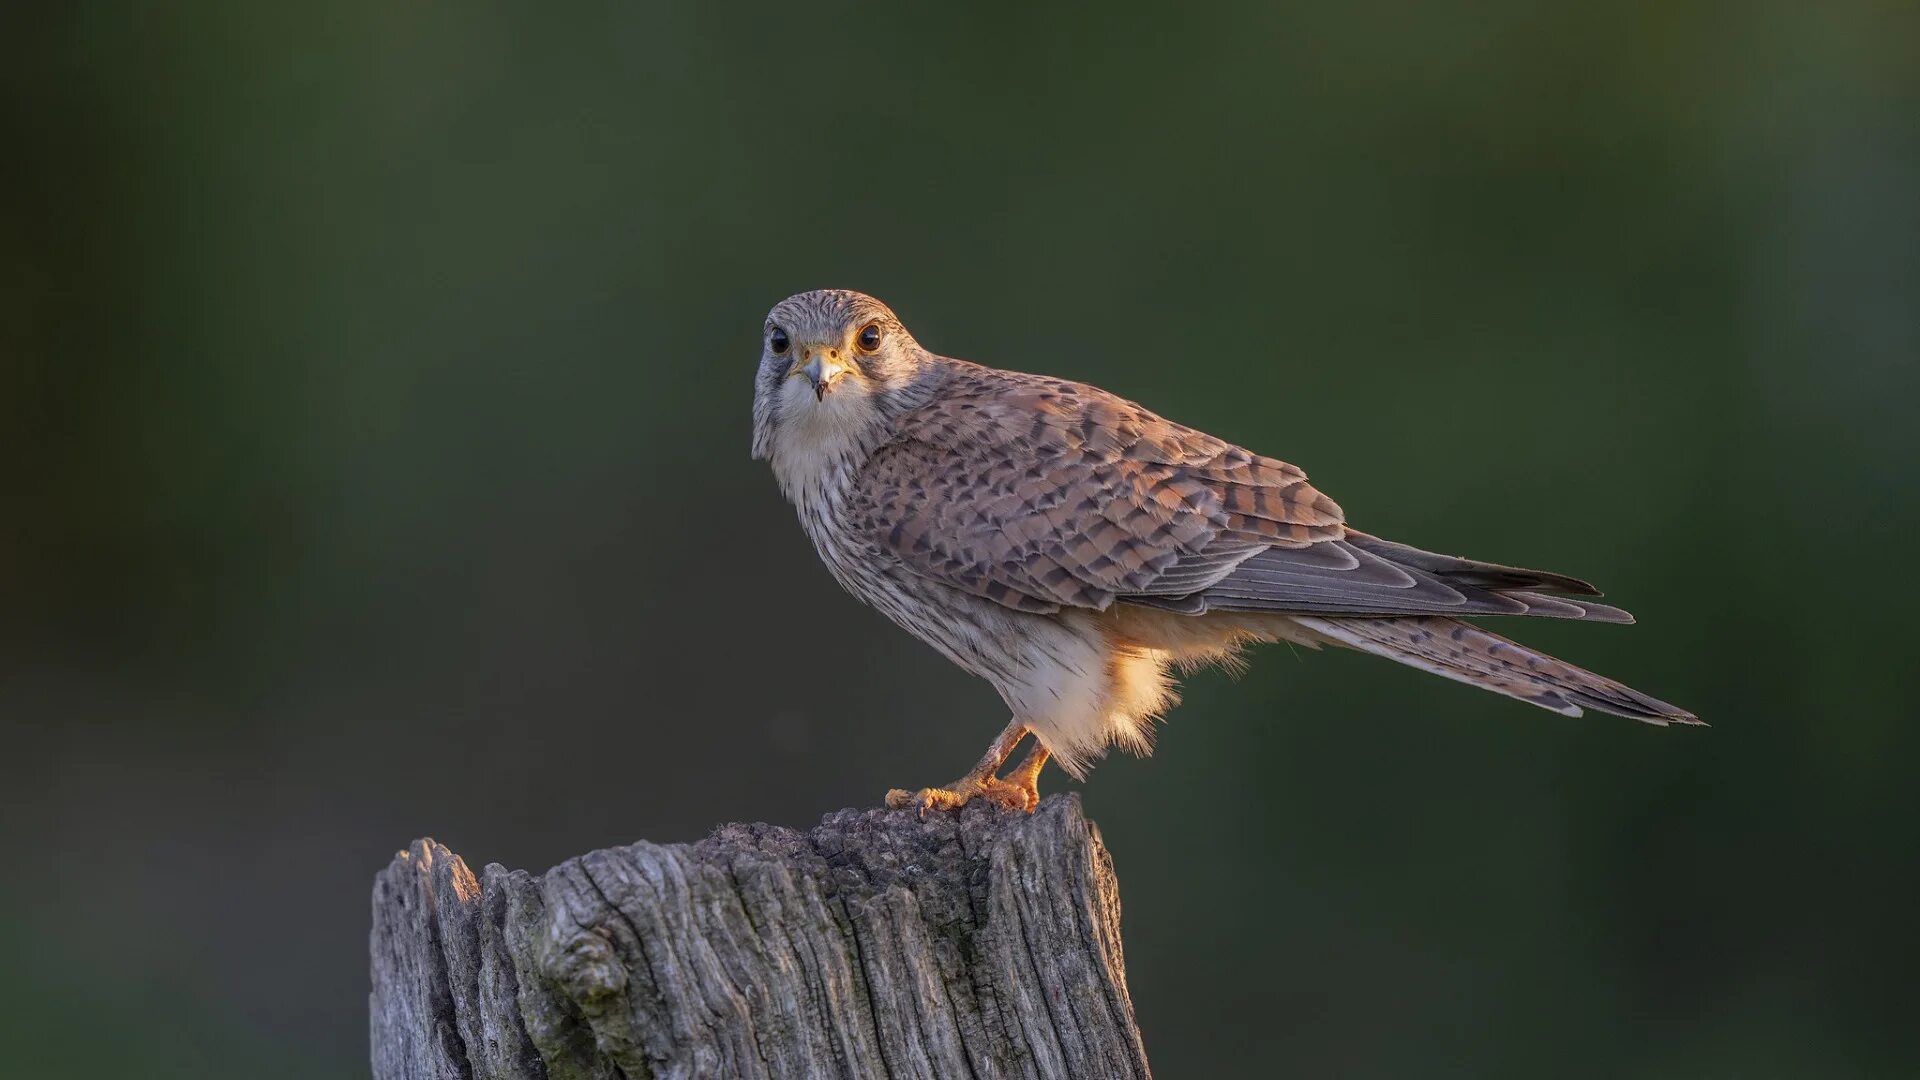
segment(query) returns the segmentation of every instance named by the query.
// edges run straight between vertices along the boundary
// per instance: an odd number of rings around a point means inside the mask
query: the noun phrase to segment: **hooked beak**
[[[803,366],[796,368],[790,375],[804,376],[810,383],[816,395],[816,400],[823,399],[836,380],[848,370],[847,366],[836,359],[831,358],[823,351],[816,351],[811,354]]]

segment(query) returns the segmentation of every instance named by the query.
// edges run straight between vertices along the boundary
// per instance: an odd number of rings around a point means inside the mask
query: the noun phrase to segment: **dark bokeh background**
[[[1913,1076],[1914,895],[1920,884],[1912,576],[1920,371],[1920,23],[1879,4],[1665,5],[1119,5],[1073,14],[953,5],[917,13],[833,3],[711,7],[338,4],[304,14],[233,4],[14,5],[0,20],[0,735],[0,1025],[10,1074],[337,1077],[362,1073],[369,877],[412,836],[534,871],[595,845],[694,838],[728,818],[792,823],[961,771],[1005,720],[993,694],[837,591],[747,445],[749,387],[763,311],[787,293],[830,284],[878,293],[937,351],[1092,380],[1178,418],[1301,464],[1368,529],[1419,544],[1590,576],[1642,617],[1638,628],[1529,625],[1518,633],[1699,711],[1709,731],[1560,718],[1356,655],[1263,654],[1245,678],[1196,677],[1152,760],[1109,759],[1084,791],[1121,871],[1131,978],[1150,1053],[1163,1076]]]

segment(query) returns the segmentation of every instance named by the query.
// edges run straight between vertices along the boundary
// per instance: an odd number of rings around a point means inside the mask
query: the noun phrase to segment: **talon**
[[[919,817],[924,821],[929,810],[957,809],[969,801],[970,796],[959,791],[940,788],[923,788],[916,792],[910,792],[904,789],[890,789],[886,797],[886,805],[892,809],[916,809]]]
[[[925,788],[912,792],[902,789],[890,789],[885,796],[885,804],[892,809],[915,808],[923,821],[930,811],[958,810],[975,799],[982,799],[1006,810],[1032,812],[1038,805],[1038,793],[1034,788],[995,777],[987,777],[983,779],[958,782],[948,788]]]
[[[923,788],[914,793],[904,789],[890,789],[885,796],[885,804],[892,809],[916,808],[922,821],[930,810],[958,810],[975,798],[982,798],[1006,810],[1033,812],[1039,803],[1037,779],[1050,754],[1038,741],[1021,765],[1004,779],[996,775],[1015,746],[1029,731],[1016,720],[1002,734],[972,771],[946,788]]]
[[[977,794],[1005,810],[1027,812],[1032,810],[1037,801],[1028,790],[1015,783],[996,778],[991,778],[983,783],[980,790]]]

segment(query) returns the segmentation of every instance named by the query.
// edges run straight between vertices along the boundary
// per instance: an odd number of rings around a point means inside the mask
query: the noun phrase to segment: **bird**
[[[1271,641],[1357,650],[1570,716],[1591,709],[1658,725],[1701,723],[1693,713],[1479,627],[1471,618],[1525,616],[1631,624],[1627,611],[1594,601],[1600,590],[1574,577],[1431,552],[1363,532],[1295,466],[1175,422],[1093,385],[945,357],[922,347],[887,304],[857,291],[826,289],[799,293],[774,304],[764,323],[752,405],[752,456],[765,461],[821,559],[842,588],[998,691],[1012,717],[971,770],[947,785],[887,791],[886,805],[927,815],[980,800],[1012,811],[1036,808],[1040,774],[1050,760],[1078,781],[1112,746],[1147,755],[1159,720],[1178,701],[1174,676],[1211,665],[1237,666],[1246,646]],[[1029,734],[1034,743],[1019,765],[1002,775],[1006,763]]]

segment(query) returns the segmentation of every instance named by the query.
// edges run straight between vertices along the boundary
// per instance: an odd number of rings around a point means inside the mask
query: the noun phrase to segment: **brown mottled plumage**
[[[845,587],[962,666],[995,684],[1014,718],[974,770],[947,788],[889,794],[896,806],[953,807],[981,795],[1015,807],[1035,804],[1037,775],[1050,755],[1076,775],[1110,743],[1145,751],[1154,719],[1175,701],[1167,668],[1228,660],[1248,641],[1334,642],[1571,715],[1586,707],[1656,723],[1698,721],[1683,710],[1450,617],[1515,614],[1629,623],[1627,612],[1582,598],[1599,595],[1590,584],[1559,575],[1441,555],[1380,539],[1346,526],[1342,508],[1314,488],[1301,470],[1175,423],[1092,386],[953,360],[924,351],[884,305],[859,293],[825,290],[790,297],[769,314],[754,402],[754,456],[767,458],[823,559]],[[1009,778],[995,774],[1027,732],[1037,747]]]

